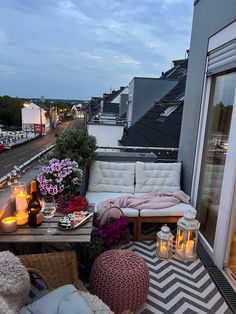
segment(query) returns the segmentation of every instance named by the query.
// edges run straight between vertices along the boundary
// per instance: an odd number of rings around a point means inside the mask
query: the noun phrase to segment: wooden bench
[[[132,195],[133,196],[140,196],[149,192],[160,191],[174,192],[181,190],[180,185],[181,163],[161,163],[137,162],[133,163],[123,162],[116,162],[94,161],[90,168],[88,189],[86,196],[89,202],[95,204],[95,211],[98,211],[98,204],[106,200],[122,196]],[[153,239],[153,236],[145,236],[141,235],[142,223],[176,223],[186,210],[193,209],[191,205],[183,203],[178,204],[167,208],[153,210],[148,209],[138,210],[134,208],[122,208],[122,210],[129,222],[133,223],[133,239],[138,241],[145,239]]]

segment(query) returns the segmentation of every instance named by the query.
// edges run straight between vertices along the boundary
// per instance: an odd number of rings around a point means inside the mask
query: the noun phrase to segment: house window
[[[160,116],[163,117],[168,117],[179,107],[179,103],[178,105],[174,105],[170,106],[164,110],[165,111],[161,113]]]
[[[228,141],[230,133],[230,128],[232,117],[233,107],[235,102],[236,92],[236,72],[233,72],[224,74],[212,76],[212,80],[209,103],[206,129],[204,143],[204,147],[202,159],[197,203],[198,217],[201,223],[201,230],[205,237],[213,247],[217,221],[220,202],[221,191],[223,179],[225,164],[227,156],[228,145]]]

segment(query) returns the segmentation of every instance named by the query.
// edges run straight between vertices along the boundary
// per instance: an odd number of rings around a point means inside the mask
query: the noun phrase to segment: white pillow
[[[126,163],[112,162],[96,161],[91,164],[90,169],[89,181],[88,192],[105,192],[130,193],[134,193],[134,177],[135,163]]]
[[[147,193],[157,191],[161,191],[174,192],[180,190],[180,183],[181,163],[152,163],[136,162],[136,178],[135,193]]]
[[[87,303],[79,293],[77,289],[73,285],[69,284],[58,288],[50,292],[46,295],[29,305],[25,306],[20,310],[18,314],[66,314],[93,314],[93,312],[90,308]]]

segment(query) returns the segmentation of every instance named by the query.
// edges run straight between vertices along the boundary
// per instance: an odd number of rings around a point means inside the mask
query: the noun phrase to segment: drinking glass
[[[42,198],[42,208],[43,218],[44,216],[47,220],[48,218],[48,228],[46,228],[45,233],[49,235],[54,234],[56,231],[56,229],[50,227],[51,218],[55,215],[56,211],[56,202],[54,197],[52,196],[46,196]]]

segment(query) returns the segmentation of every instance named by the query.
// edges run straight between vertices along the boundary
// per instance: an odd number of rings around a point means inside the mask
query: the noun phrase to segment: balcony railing
[[[126,159],[127,160],[130,154],[131,159],[134,158],[134,157],[136,153],[136,157],[144,157],[151,158],[155,157],[155,162],[160,162],[177,161],[178,153],[178,148],[164,147],[151,147],[129,146],[99,146],[97,150],[99,155],[101,156],[103,155],[105,161],[105,156],[109,157],[116,156],[116,158],[123,155]]]

